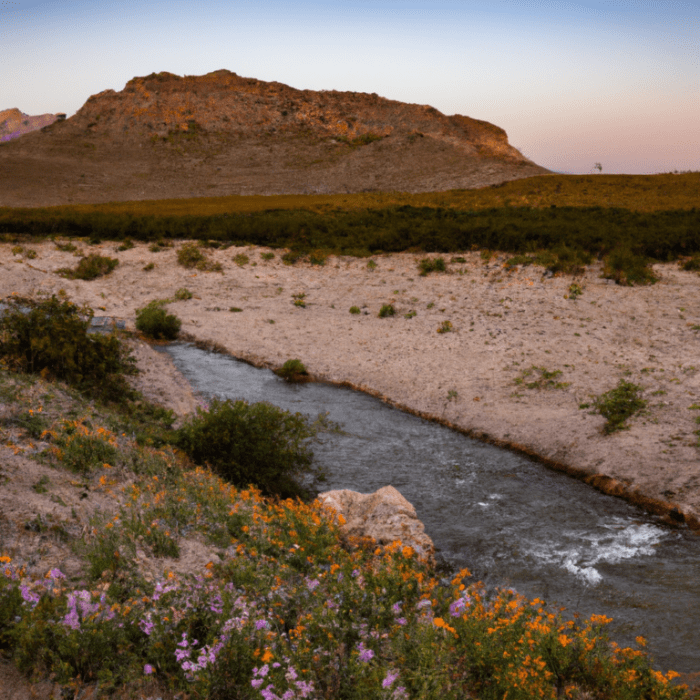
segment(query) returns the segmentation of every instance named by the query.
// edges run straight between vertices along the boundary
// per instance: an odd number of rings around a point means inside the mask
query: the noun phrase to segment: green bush
[[[629,248],[619,248],[610,253],[604,260],[603,278],[615,280],[617,284],[630,286],[637,285],[646,285],[655,283],[657,280],[649,266],[649,262],[646,257],[632,253]]]
[[[296,383],[308,381],[309,377],[307,369],[301,360],[297,359],[288,359],[280,369],[275,370],[275,373],[286,381]]]
[[[700,255],[695,255],[693,256],[682,265],[682,269],[686,271],[700,271]]]
[[[122,252],[127,250],[132,249],[136,246],[135,245],[131,239],[125,239],[117,248],[117,252]]]
[[[198,246],[194,243],[190,242],[183,245],[177,252],[177,262],[181,265],[187,268],[195,268],[202,269],[207,263],[207,258]]]
[[[54,296],[41,302],[15,296],[5,300],[8,308],[0,320],[0,355],[7,363],[10,369],[30,373],[41,373],[70,383],[90,395],[107,400],[120,400],[133,394],[123,376],[136,373],[135,360],[115,335],[88,335],[87,331],[93,314],[93,310],[85,306],[80,308],[66,299]]]
[[[234,261],[237,265],[241,267],[249,263],[250,259],[247,255],[243,253],[238,254],[234,256]]]
[[[419,266],[420,276],[426,276],[431,272],[446,272],[446,266],[444,258],[439,257],[434,259],[429,258],[425,258],[420,261]]]
[[[193,293],[185,287],[178,289],[175,293],[174,298],[179,301],[188,300],[193,297]]]
[[[441,323],[442,324],[438,327],[437,332],[442,334],[454,331],[454,329],[452,323],[448,320],[446,320]]]
[[[181,327],[181,322],[175,315],[167,313],[159,301],[152,301],[145,307],[137,310],[136,315],[136,328],[147,336],[156,340],[174,340],[177,336]]]
[[[63,268],[58,271],[62,276],[72,279],[80,279],[89,281],[108,274],[112,272],[118,264],[119,260],[95,254],[90,254],[89,256],[81,258],[76,268],[72,269],[67,268]]]
[[[266,402],[250,404],[243,400],[235,401],[214,399],[207,411],[200,410],[175,432],[174,443],[197,464],[208,465],[222,477],[239,487],[247,487],[252,484],[267,494],[274,494],[285,498],[299,495],[304,491],[294,479],[302,475],[318,473],[313,466],[313,454],[308,443],[315,441],[318,433],[329,425],[322,415],[314,424],[299,412],[294,414]]]
[[[360,308],[359,307],[354,305],[355,306],[351,306],[349,312],[352,314],[360,314],[361,312]]]
[[[596,398],[594,403],[597,410],[607,420],[603,430],[607,434],[628,428],[625,424],[626,420],[647,406],[647,402],[640,397],[641,387],[621,379],[618,386]]]
[[[378,315],[379,318],[384,318],[394,316],[396,312],[393,304],[384,304],[381,308]]]

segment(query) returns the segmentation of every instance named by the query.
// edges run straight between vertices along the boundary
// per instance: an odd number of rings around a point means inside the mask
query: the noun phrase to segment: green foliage
[[[177,262],[181,265],[187,268],[195,268],[206,264],[206,257],[196,243],[190,242],[181,246],[177,252]]]
[[[305,308],[306,304],[304,300],[306,296],[305,293],[297,293],[292,295],[293,301],[294,306],[301,308]]]
[[[174,296],[175,300],[181,301],[188,300],[193,298],[193,293],[187,288],[183,287],[176,291]]]
[[[143,267],[143,271],[147,271],[145,272],[151,271],[155,268],[155,264],[152,262],[150,262]]]
[[[328,257],[328,253],[321,249],[314,249],[309,254],[309,262],[312,264],[321,266],[325,265],[325,263]]]
[[[696,254],[682,264],[682,269],[686,271],[700,271],[700,254]]]
[[[60,460],[70,470],[78,473],[87,474],[102,467],[106,463],[114,466],[117,455],[117,450],[113,445],[97,436],[74,433],[65,433],[57,438],[56,443],[60,449]]]
[[[54,296],[41,302],[12,296],[4,301],[9,307],[0,319],[0,355],[12,370],[30,373],[40,373],[69,382],[81,390],[104,400],[118,400],[133,394],[123,376],[136,373],[135,360],[115,335],[88,335],[87,331],[94,312],[87,307],[79,307],[65,299]]]
[[[626,421],[636,413],[645,408],[648,403],[639,395],[643,389],[639,386],[621,379],[616,387],[596,398],[594,404],[596,409],[607,421],[603,429],[606,435],[621,430],[627,429]]]
[[[429,258],[425,258],[420,261],[419,266],[420,276],[426,276],[432,272],[446,272],[445,258],[439,257],[434,259]]]
[[[123,252],[127,250],[134,249],[135,245],[132,240],[127,238],[117,247],[117,251],[119,252]]]
[[[244,310],[241,308],[232,306],[232,307],[229,308],[229,312],[236,313],[242,312]]]
[[[20,427],[27,431],[28,435],[35,439],[39,439],[44,431],[48,428],[48,424],[41,411],[37,411],[30,409],[19,414],[15,419],[15,423]]]
[[[181,327],[181,321],[173,314],[168,314],[163,307],[160,301],[155,300],[150,302],[147,306],[136,311],[136,328],[150,338],[157,340],[174,340],[177,336]]]
[[[243,253],[235,254],[234,261],[237,265],[241,267],[249,263],[250,259],[247,255]]]
[[[580,296],[583,294],[583,289],[579,284],[573,283],[568,287],[568,295],[565,295],[565,298],[571,299],[575,301]]]
[[[378,314],[379,319],[380,318],[393,317],[396,313],[394,305],[390,303],[391,304],[383,304]]]
[[[410,319],[416,316],[417,314],[418,313],[414,310],[408,310],[410,311],[403,315],[405,319]]]
[[[264,252],[266,253],[261,253],[261,258],[265,261],[271,261],[275,257],[274,253],[270,252]]]
[[[349,312],[352,314],[356,315],[361,313],[361,311],[359,307],[354,305],[355,306],[351,306]]]
[[[250,404],[243,400],[235,401],[214,399],[207,411],[201,410],[176,432],[174,443],[199,465],[207,464],[218,474],[240,488],[253,484],[265,493],[287,497],[300,495],[303,490],[295,480],[299,476],[316,473],[313,467],[313,454],[309,445],[328,424],[322,416],[314,423],[300,413],[293,414],[266,402]]]
[[[365,196],[280,198],[281,207],[250,202],[238,212],[231,201],[227,207],[198,199],[176,205],[164,202],[55,208],[50,210],[0,209],[0,233],[47,235],[58,229],[72,236],[92,236],[104,240],[123,240],[126,236],[143,241],[197,239],[289,249],[282,258],[289,264],[319,249],[338,254],[364,255],[414,250],[430,253],[457,253],[468,250],[496,250],[533,258],[553,250],[557,258],[542,259],[558,271],[575,270],[585,263],[586,256],[605,256],[617,249],[629,249],[634,255],[665,261],[700,253],[697,231],[700,224],[700,210],[697,206],[697,176],[688,179],[679,208],[669,209],[668,200],[654,205],[658,210],[633,210],[634,199],[644,193],[620,191],[620,202],[627,202],[628,209],[595,206],[596,200],[577,194],[576,186],[603,187],[605,178],[594,184],[584,178],[560,178],[572,201],[581,200],[579,206],[504,206],[508,190],[533,186],[524,181],[484,191],[450,193],[438,199],[435,194],[395,196]],[[558,178],[539,178],[536,185],[545,192]],[[314,209],[316,200],[333,204]],[[598,196],[602,203],[609,194],[601,190]]]
[[[532,366],[531,368],[523,370],[520,376],[514,380],[515,384],[524,386],[529,389],[564,389],[570,384],[556,381],[557,377],[561,376],[562,372],[559,370],[548,371],[545,367],[540,367]],[[525,381],[533,377],[532,381]]]
[[[450,332],[454,331],[453,324],[448,320],[444,320],[438,328],[437,332],[441,334]]]
[[[603,277],[615,280],[617,284],[630,286],[635,285],[645,285],[654,284],[657,280],[649,266],[649,261],[645,256],[635,254],[628,248],[618,248],[612,252],[605,258],[604,265]]]
[[[367,270],[372,271],[373,271],[377,268],[377,264],[374,260],[370,259],[367,263],[366,266]]]
[[[296,383],[308,381],[309,377],[308,372],[302,361],[298,359],[288,359],[280,369],[275,370],[275,373],[286,381],[293,383]]]
[[[81,259],[75,269],[63,268],[58,271],[62,276],[72,279],[79,279],[89,281],[108,274],[112,272],[118,264],[119,260],[95,254],[91,254]]]
[[[55,244],[56,248],[64,252],[74,252],[78,249],[72,242],[64,243],[63,244],[56,241]]]

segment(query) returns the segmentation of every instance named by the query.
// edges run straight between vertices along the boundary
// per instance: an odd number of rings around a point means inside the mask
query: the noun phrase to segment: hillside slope
[[[298,90],[282,84],[241,77],[223,69],[203,76],[180,77],[166,72],[132,79],[120,93],[109,89],[91,97],[73,117],[0,146],[0,206],[29,206],[239,194],[322,193],[376,191],[419,192],[479,187],[550,172],[527,159],[509,144],[504,130],[490,123],[459,115],[446,116],[430,106],[401,103],[366,93]]]

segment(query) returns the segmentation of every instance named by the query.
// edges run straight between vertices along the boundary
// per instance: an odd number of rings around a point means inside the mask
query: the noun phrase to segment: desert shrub
[[[349,312],[352,314],[360,314],[361,312],[360,308],[359,307],[354,305],[355,306],[351,306]]]
[[[64,268],[58,271],[62,276],[74,279],[80,279],[89,281],[108,274],[112,272],[118,264],[118,260],[96,254],[92,254],[82,258],[74,269]]]
[[[187,268],[192,268],[197,267],[201,264],[206,263],[206,257],[199,247],[194,243],[185,243],[177,252],[177,262],[181,265]]]
[[[302,361],[298,359],[288,359],[280,369],[275,370],[275,373],[286,381],[295,383],[306,381],[309,379],[308,371]]]
[[[54,296],[41,302],[12,296],[4,302],[9,306],[0,320],[0,355],[7,363],[10,369],[30,373],[40,373],[71,383],[82,391],[106,400],[120,400],[133,394],[123,376],[136,373],[135,362],[130,353],[115,335],[88,335],[87,331],[93,314],[92,308],[77,306],[66,299]]]
[[[64,465],[72,471],[85,474],[100,468],[106,463],[114,465],[118,454],[116,448],[108,442],[92,435],[74,434],[62,436],[56,441],[60,448],[61,460]]]
[[[416,316],[417,314],[418,313],[414,310],[408,310],[410,311],[403,315],[405,319],[410,319]]]
[[[628,428],[625,423],[630,417],[644,408],[647,402],[640,397],[641,387],[621,379],[618,386],[596,398],[594,405],[597,410],[607,421],[602,430],[607,434]]]
[[[179,301],[188,300],[193,297],[193,293],[188,289],[183,287],[179,289],[175,292],[174,298]]]
[[[136,315],[136,328],[147,336],[157,340],[174,340],[177,336],[181,327],[181,321],[173,314],[168,314],[162,306],[162,302],[156,301],[152,301],[145,307],[137,310]]]
[[[434,259],[429,258],[425,258],[420,261],[418,268],[421,276],[426,276],[432,272],[446,272],[445,258],[439,257]]]
[[[143,267],[143,271],[144,271],[148,272],[153,270],[155,268],[155,264],[152,262],[149,263]]]
[[[603,277],[615,280],[617,284],[630,286],[637,285],[646,285],[655,283],[657,279],[650,268],[648,259],[644,256],[635,254],[628,248],[618,248],[609,254],[604,261]]]
[[[270,252],[264,252],[266,253],[261,253],[261,257],[264,261],[268,261],[273,260],[275,256],[274,253]]]
[[[250,262],[249,256],[243,253],[238,254],[234,256],[234,261],[237,265],[241,267],[245,265]]]
[[[396,313],[394,306],[390,303],[391,304],[383,304],[378,314],[378,318],[384,318],[394,316]]]
[[[242,308],[233,306],[229,308],[229,311],[235,313],[242,312],[243,310]]]
[[[118,253],[119,252],[123,252],[127,250],[132,249],[136,246],[135,245],[131,239],[125,239],[117,248]]]
[[[454,329],[452,323],[448,320],[444,320],[438,328],[437,331],[439,333],[446,333],[454,331]]]
[[[377,264],[374,260],[370,259],[367,263],[366,267],[369,271],[373,271],[377,268]]]
[[[297,261],[302,260],[307,256],[303,251],[299,250],[291,250],[283,254],[281,258],[284,264],[291,265],[295,264]]]
[[[700,271],[700,255],[695,255],[693,256],[682,265],[682,269],[686,271]]]
[[[520,376],[514,380],[515,384],[531,389],[563,389],[569,386],[569,383],[556,381],[562,374],[561,370],[548,370],[544,367],[540,367],[532,366],[531,368],[523,370]]]
[[[207,411],[199,409],[175,434],[175,444],[197,464],[208,465],[221,476],[235,485],[243,487],[253,484],[265,493],[286,497],[301,494],[301,487],[294,481],[297,476],[314,473],[313,456],[310,445],[327,423],[322,416],[314,423],[300,413],[291,413],[266,402],[250,404],[243,400],[235,401],[214,399]]]
[[[315,249],[309,253],[309,262],[312,264],[321,266],[325,265],[325,263],[328,257],[328,252],[321,249]]]
[[[30,436],[35,439],[39,439],[44,431],[48,428],[48,423],[41,412],[30,409],[30,410],[23,412],[16,417],[15,422],[17,425],[27,431]]]

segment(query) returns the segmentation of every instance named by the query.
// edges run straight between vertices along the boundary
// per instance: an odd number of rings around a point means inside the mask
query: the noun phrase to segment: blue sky
[[[387,98],[433,106],[447,114],[460,113],[497,124],[508,132],[510,143],[541,165],[562,172],[587,173],[600,161],[604,173],[651,173],[700,168],[700,3],[675,0],[646,1],[480,0],[348,0],[328,2],[309,0],[200,0],[196,2],[149,0],[0,0],[0,109],[16,107],[29,114],[64,112],[71,116],[93,94],[108,88],[120,91],[130,78],[164,70],[181,75],[200,75],[223,67],[243,76],[284,83],[299,88],[375,92]]]

